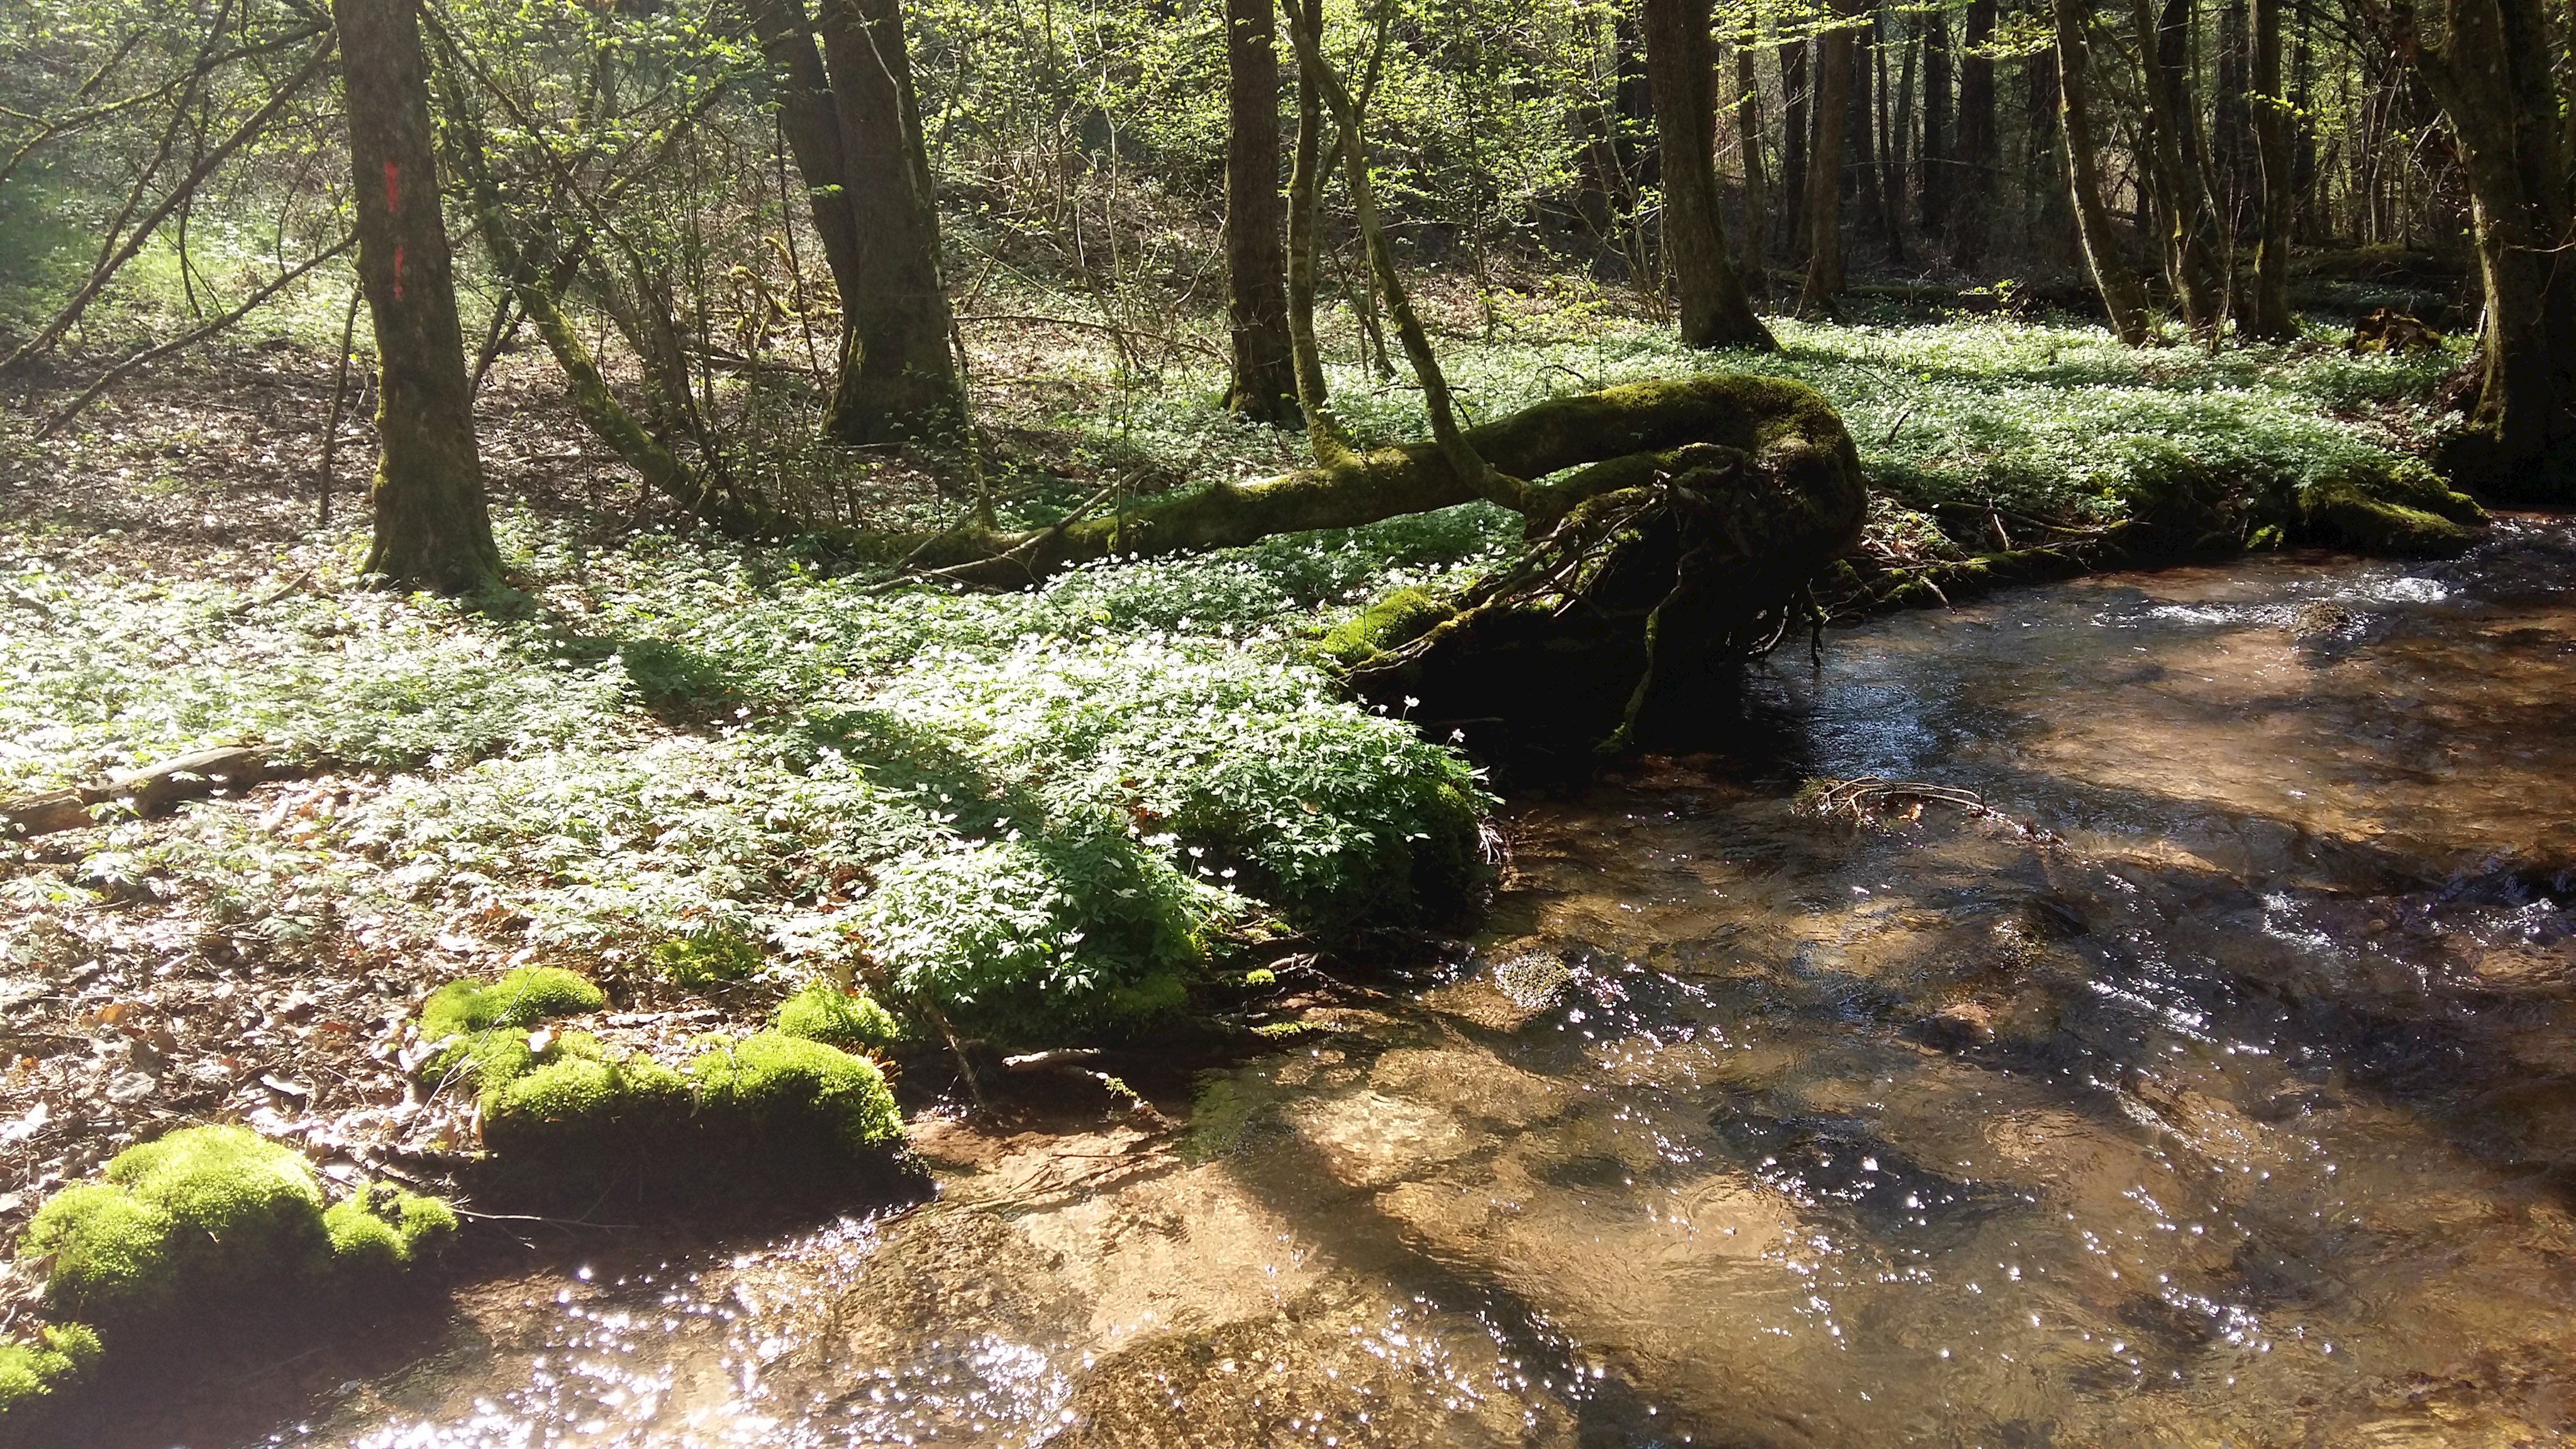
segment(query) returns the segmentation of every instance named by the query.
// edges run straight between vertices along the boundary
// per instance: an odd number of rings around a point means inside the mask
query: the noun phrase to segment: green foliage
[[[1177,1010],[1186,1001],[1186,974],[1205,957],[1200,933],[1228,913],[1231,903],[1221,892],[1193,883],[1159,855],[1100,817],[1066,833],[956,844],[906,857],[888,866],[855,918],[898,992],[935,1001],[965,1026],[1015,1044],[1061,1035],[1132,1028]]]
[[[783,1001],[774,1015],[774,1029],[781,1035],[815,1041],[849,1052],[884,1049],[896,1043],[905,1033],[896,1018],[864,991],[843,991],[828,980],[817,979]]]
[[[302,1155],[235,1126],[197,1126],[128,1149],[110,1162],[103,1182],[76,1184],[57,1193],[39,1209],[20,1246],[24,1255],[49,1259],[44,1295],[49,1309],[103,1322],[128,1322],[240,1299],[246,1294],[320,1285],[343,1269],[401,1264],[455,1227],[453,1211],[434,1201],[372,1187],[327,1213],[319,1182]],[[380,1208],[390,1212],[391,1245],[356,1222]]]
[[[0,1424],[5,1424],[11,1412],[78,1380],[100,1357],[101,1344],[95,1330],[77,1323],[39,1325],[33,1340],[0,1341]]]

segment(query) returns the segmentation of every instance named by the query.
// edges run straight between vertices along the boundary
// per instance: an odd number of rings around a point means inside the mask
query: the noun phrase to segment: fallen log
[[[1403,590],[1336,631],[1325,648],[1347,666],[1354,691],[1443,735],[1462,730],[1487,755],[1539,752],[1584,759],[1633,744],[1642,715],[1711,665],[1761,652],[1784,635],[1805,603],[1806,582],[1858,544],[1866,497],[1857,453],[1838,415],[1813,388],[1781,378],[1711,375],[1617,387],[1551,400],[1467,432],[1471,451],[1519,486],[1526,552],[1454,599]],[[1383,449],[1268,481],[1210,486],[1117,514],[1009,536],[959,530],[920,545],[915,564],[947,579],[1022,588],[1084,561],[1246,545],[1276,533],[1353,526],[1493,496],[1457,472],[1442,449],[1429,442]]]
[[[0,801],[0,835],[29,837],[85,827],[94,823],[93,807],[118,801],[142,816],[161,814],[184,802],[294,774],[298,771],[272,758],[262,746],[227,745],[197,751],[138,770],[116,773],[105,784],[59,789]]]
[[[1862,498],[1858,459],[1840,419],[1821,395],[1800,382],[1768,377],[1707,375],[1635,384],[1560,397],[1464,432],[1465,441],[1499,473],[1533,481],[1581,469],[1560,483],[1531,488],[1531,536],[1543,534],[1586,496],[1643,481],[1652,465],[1638,461],[1604,472],[1586,465],[1650,458],[1699,442],[1766,459],[1755,471],[1785,467],[1793,460],[1824,459],[1825,468],[1800,474],[1830,514],[1847,507],[1856,529]],[[1469,502],[1487,495],[1453,469],[1436,443],[1426,441],[1363,452],[1346,462],[1248,483],[1218,483],[1098,518],[1013,534],[964,527],[926,541],[913,551],[912,564],[948,579],[997,587],[1026,587],[1074,565],[1111,557],[1139,557],[1249,545],[1273,534],[1360,525]],[[1832,551],[1814,561],[1820,566],[1842,547],[1841,531],[1813,542]]]

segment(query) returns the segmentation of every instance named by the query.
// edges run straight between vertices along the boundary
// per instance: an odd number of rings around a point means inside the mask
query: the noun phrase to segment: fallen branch
[[[55,790],[0,801],[0,832],[27,837],[86,827],[96,822],[92,807],[117,802],[144,816],[165,813],[180,803],[303,773],[299,767],[281,762],[259,745],[228,745],[198,751],[138,770],[116,774],[106,784]]]

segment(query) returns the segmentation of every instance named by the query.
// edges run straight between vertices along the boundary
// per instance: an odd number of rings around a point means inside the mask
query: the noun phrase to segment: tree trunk
[[[1768,187],[1763,145],[1765,132],[1752,45],[1740,43],[1735,47],[1736,121],[1744,168],[1744,222],[1739,264],[1742,281],[1748,294],[1759,294],[1765,289],[1764,242],[1768,220]]]
[[[1992,42],[1996,20],[1996,0],[1969,0],[1964,41],[1968,51],[1960,63],[1955,185],[1949,198],[1949,235],[1954,265],[1972,272],[1982,265],[1989,239],[1993,195],[2000,163],[1994,61],[1979,51]]]
[[[847,330],[840,380],[825,423],[833,435],[857,444],[919,440],[954,448],[968,447],[963,387],[953,346],[954,320],[941,276],[934,193],[910,70],[900,0],[824,0],[819,26],[840,128],[845,187],[858,237],[855,276],[859,291],[842,296]]]
[[[1822,33],[1818,38],[1815,145],[1809,168],[1806,219],[1809,250],[1799,307],[1802,316],[1831,310],[1846,281],[1840,230],[1840,205],[1854,57],[1854,28],[1839,25]]]
[[[476,593],[501,583],[502,568],[487,509],[472,416],[472,399],[434,164],[427,63],[418,28],[417,0],[334,0],[345,74],[361,282],[373,320],[379,361],[379,467],[373,483],[374,539],[364,569],[401,585],[452,594]]]
[[[1226,48],[1229,80],[1229,135],[1227,152],[1225,245],[1229,276],[1232,370],[1227,405],[1240,415],[1277,426],[1295,426],[1300,420],[1288,324],[1282,241],[1283,206],[1279,186],[1279,74],[1273,0],[1228,0]]]
[[[1892,113],[1882,107],[1883,167],[1888,208],[1889,239],[1892,257],[1900,267],[1906,264],[1902,225],[1909,197],[1908,181],[1913,169],[1912,140],[1917,72],[1917,44],[1910,37],[1902,43],[1903,61]],[[1885,76],[1882,70],[1882,95]]]
[[[2576,240],[2547,21],[2538,0],[2445,0],[2442,44],[2425,35],[2401,34],[2401,45],[2413,50],[2422,77],[2451,118],[2472,200],[2487,315],[2477,394],[2467,429],[2444,448],[2443,461],[2458,479],[2517,500],[2564,502],[2576,497],[2576,266],[2567,247]]]
[[[800,0],[745,0],[777,86],[781,130],[806,183],[818,234],[841,298],[844,331],[834,394],[825,414],[825,432],[852,443],[922,440],[953,447],[967,446],[965,397],[953,347],[953,316],[939,275],[937,222],[898,0],[824,0],[818,25]]]
[[[1784,100],[1783,158],[1784,238],[1788,255],[1794,262],[1804,256],[1807,209],[1807,160],[1811,130],[1808,58],[1810,41],[1784,41],[1778,49]]]
[[[2189,68],[2191,0],[2163,0],[2160,16],[2155,0],[2133,0],[2140,45],[2147,62],[2146,120],[2151,139],[2152,163],[2146,170],[2157,188],[2163,259],[2169,281],[2181,302],[2186,324],[2197,335],[2210,336],[2223,321],[2217,226],[2200,154]]]
[[[1326,154],[1322,99],[1314,82],[1300,67],[1298,88],[1298,130],[1290,180],[1288,204],[1287,314],[1297,394],[1314,458],[1320,466],[1335,466],[1357,457],[1331,404],[1315,323],[1320,247],[1322,179],[1337,159]],[[1292,13],[1292,26],[1321,25],[1320,8]]]
[[[2095,139],[2091,106],[2089,44],[2084,33],[2090,0],[2053,0],[2059,70],[2060,103],[2069,164],[2069,186],[2082,248],[2116,335],[2131,346],[2143,345],[2152,338],[2147,299],[2135,273],[2121,253],[2100,182],[2100,150]]]
[[[2250,335],[2268,339],[2292,339],[2298,332],[2289,308],[2287,269],[2296,198],[2290,110],[2282,89],[2281,0],[2253,0],[2251,23],[2250,119],[2259,158],[2261,185],[2260,230],[2254,274],[2253,297],[2245,329]]]
[[[1946,13],[1935,9],[1924,16],[1924,83],[1920,156],[1920,221],[1925,233],[1938,238],[1946,228],[1952,183],[1949,122],[1952,85],[1952,59]]]
[[[1708,0],[1644,0],[1643,19],[1664,197],[1663,240],[1676,285],[1681,341],[1691,347],[1749,346],[1768,350],[1777,345],[1756,314],[1730,260],[1719,209],[1714,160]]]
[[[1846,137],[1849,161],[1845,168],[1846,185],[1856,206],[1853,231],[1857,238],[1883,239],[1887,230],[1887,206],[1879,157],[1876,119],[1882,75],[1874,14],[1870,20],[1853,28],[1853,53]]]

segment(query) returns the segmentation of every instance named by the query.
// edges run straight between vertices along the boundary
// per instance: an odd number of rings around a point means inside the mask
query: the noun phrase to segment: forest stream
[[[926,1116],[915,1137],[939,1184],[926,1205],[793,1236],[676,1251],[610,1236],[550,1269],[464,1288],[437,1325],[247,1442],[451,1449],[507,1446],[957,1444],[2496,1445],[2551,1442],[2576,1416],[2576,592],[2576,527],[2510,518],[2464,559],[2414,565],[2311,553],[2075,581],[1882,620],[1764,664],[1706,754],[1652,762],[1576,796],[1515,802],[1503,890],[1473,953],[1359,1005],[1317,1009],[1292,1048],[1201,1079],[1187,1115],[1012,1136]],[[1807,792],[1802,780],[1863,777],[1944,787],[1939,795]]]

